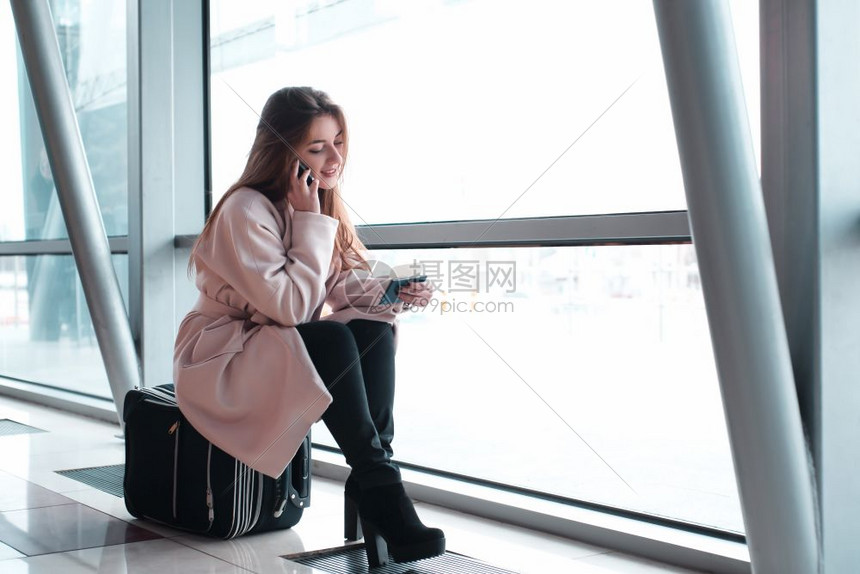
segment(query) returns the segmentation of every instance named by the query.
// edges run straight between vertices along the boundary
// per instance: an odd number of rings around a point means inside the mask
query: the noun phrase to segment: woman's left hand
[[[409,283],[400,288],[398,296],[404,303],[404,307],[425,307],[433,296],[434,290],[432,284],[427,281],[419,282]]]

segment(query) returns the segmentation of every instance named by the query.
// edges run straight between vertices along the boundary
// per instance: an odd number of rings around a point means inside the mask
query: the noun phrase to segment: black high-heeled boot
[[[371,568],[386,564],[390,553],[395,562],[407,562],[442,555],[445,551],[445,537],[443,531],[437,528],[427,528],[419,519],[413,505],[401,483],[367,489],[361,492],[359,504],[359,514],[361,527],[365,535],[365,541],[368,563]]]
[[[359,518],[359,504],[361,495],[361,491],[358,482],[350,475],[345,482],[344,495],[344,539],[348,541],[356,541],[362,538],[363,534]]]

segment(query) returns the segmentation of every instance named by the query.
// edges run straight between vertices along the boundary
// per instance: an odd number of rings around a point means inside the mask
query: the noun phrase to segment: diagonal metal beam
[[[757,573],[811,574],[819,571],[819,545],[812,474],[800,416],[764,206],[744,100],[729,10],[725,0],[653,0],[684,180],[693,240],[699,263],[705,301],[736,472],[753,571]]]
[[[83,145],[49,6],[47,0],[10,0],[22,52],[45,144],[74,256],[120,422],[124,398],[127,391],[140,383],[140,368],[120,288],[111,260],[111,254]]]

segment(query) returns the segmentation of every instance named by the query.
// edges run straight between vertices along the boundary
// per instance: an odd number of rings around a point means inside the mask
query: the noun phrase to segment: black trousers
[[[324,413],[322,418],[344,455],[352,470],[352,476],[362,489],[400,482],[400,471],[391,460],[394,429],[393,410],[395,382],[394,341],[392,326],[385,322],[357,319],[345,324],[329,321],[316,321],[296,326],[315,367],[333,398],[333,402]]]

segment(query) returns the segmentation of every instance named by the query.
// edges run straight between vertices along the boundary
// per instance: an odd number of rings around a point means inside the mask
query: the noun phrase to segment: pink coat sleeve
[[[232,287],[259,313],[283,326],[293,326],[306,322],[323,302],[326,295],[324,280],[330,267],[338,221],[327,216],[309,212],[297,211],[291,216],[277,213],[273,205],[260,194],[250,200],[238,198],[232,205],[225,205],[216,221],[208,248],[211,252],[205,255],[206,265]],[[282,221],[286,231],[279,228]]]

